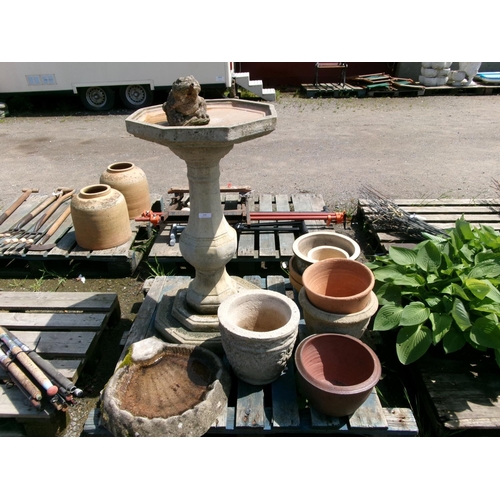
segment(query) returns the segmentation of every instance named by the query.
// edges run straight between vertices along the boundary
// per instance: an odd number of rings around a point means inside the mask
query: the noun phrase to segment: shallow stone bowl
[[[223,416],[223,412],[227,411],[227,399],[229,394],[231,381],[230,376],[219,357],[210,351],[198,346],[168,344],[156,338],[152,337],[133,344],[129,353],[122,364],[111,378],[104,390],[102,408],[105,426],[116,436],[163,437],[201,436],[207,432],[215,421]]]

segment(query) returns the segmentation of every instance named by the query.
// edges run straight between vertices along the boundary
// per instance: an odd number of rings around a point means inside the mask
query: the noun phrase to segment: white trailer
[[[194,75],[204,89],[219,89],[223,91],[232,85],[232,63],[226,62],[20,62],[0,62],[0,98],[7,98],[13,95],[38,93],[43,92],[52,93],[61,92],[78,94],[83,104],[87,109],[95,111],[105,111],[112,108],[117,94],[126,108],[137,109],[152,104],[154,90],[169,90],[176,79],[182,76]]]

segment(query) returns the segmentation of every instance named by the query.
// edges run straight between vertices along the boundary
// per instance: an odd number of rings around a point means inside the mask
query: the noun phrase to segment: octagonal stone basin
[[[198,346],[166,344],[154,336],[133,344],[129,353],[122,364],[111,378],[105,388],[102,403],[102,410],[105,426],[116,436],[157,437],[171,437],[202,436],[226,410],[231,381],[230,376],[219,357],[210,351]]]
[[[190,144],[201,146],[225,143],[233,144],[253,139],[270,133],[276,128],[277,115],[273,105],[265,103],[235,99],[215,99],[206,101],[210,121],[209,125],[197,126],[170,126],[161,105],[143,108],[130,115],[126,120],[126,127],[128,132],[139,138],[167,146],[175,143]]]

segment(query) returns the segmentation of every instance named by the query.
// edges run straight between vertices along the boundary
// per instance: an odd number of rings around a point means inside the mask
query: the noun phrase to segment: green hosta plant
[[[468,344],[479,350],[494,349],[497,363],[500,367],[500,234],[488,226],[473,227],[462,218],[457,220],[454,228],[448,231],[448,237],[427,236],[426,240],[419,243],[413,248],[391,247],[386,255],[376,257],[368,264],[376,277],[376,293],[381,306],[374,319],[374,329],[378,331],[397,330],[396,349],[399,360],[404,364],[410,364],[425,354],[431,345],[441,344],[446,353],[453,353]]]

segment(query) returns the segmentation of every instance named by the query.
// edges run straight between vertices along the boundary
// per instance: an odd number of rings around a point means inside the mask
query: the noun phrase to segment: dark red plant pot
[[[299,390],[313,408],[326,415],[336,417],[352,415],[365,401],[380,379],[381,373],[381,365],[377,356],[372,349],[358,339],[347,335],[329,333],[307,336],[298,346],[295,353],[295,363],[297,368]]]

